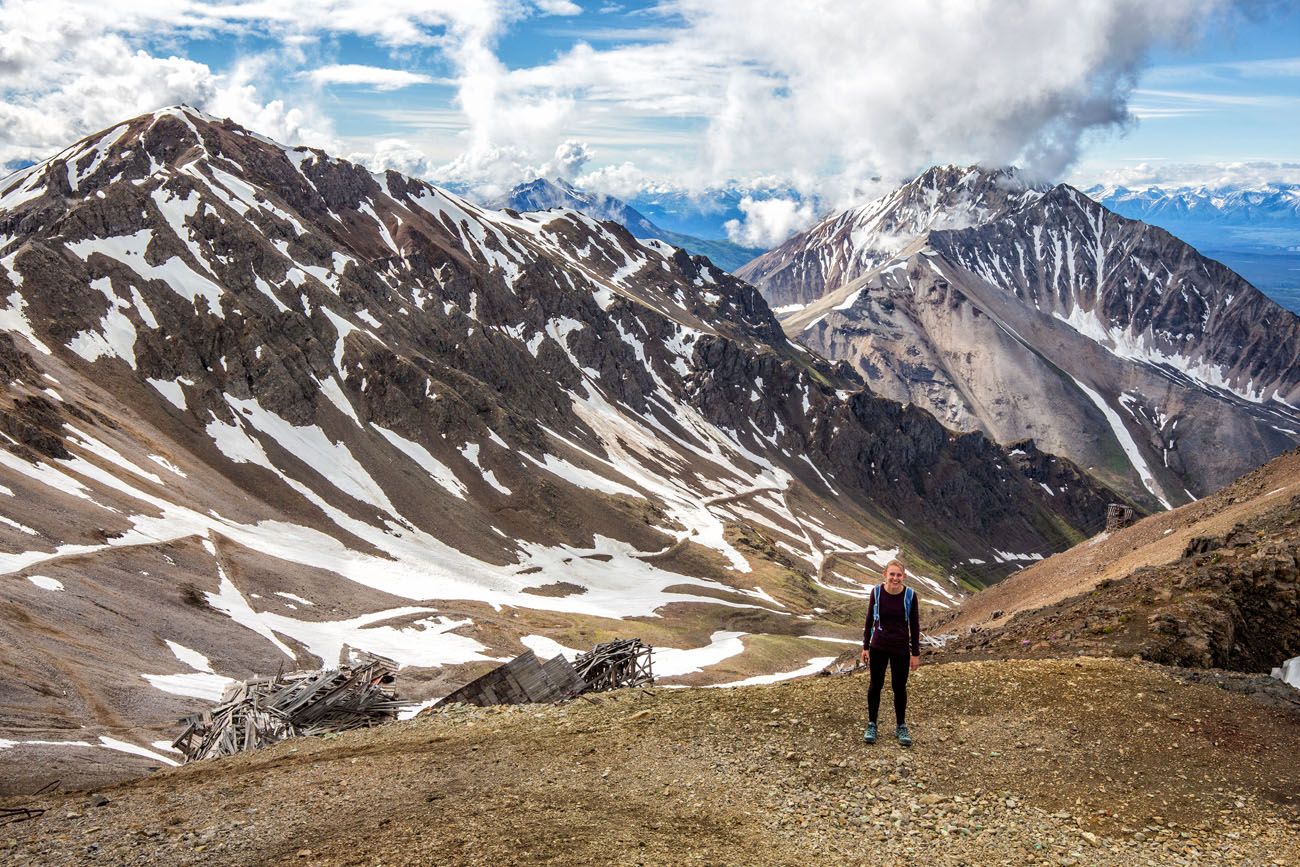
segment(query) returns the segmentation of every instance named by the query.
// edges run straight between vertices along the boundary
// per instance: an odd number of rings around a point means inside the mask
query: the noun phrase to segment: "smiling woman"
[[[894,558],[883,569],[884,583],[872,590],[864,633],[862,658],[870,664],[870,680],[868,694],[869,723],[863,735],[867,744],[876,743],[878,714],[886,669],[890,671],[896,723],[896,736],[901,746],[911,747],[912,740],[906,721],[908,675],[920,665],[920,635],[918,601],[915,592],[903,584],[907,573],[902,562]]]

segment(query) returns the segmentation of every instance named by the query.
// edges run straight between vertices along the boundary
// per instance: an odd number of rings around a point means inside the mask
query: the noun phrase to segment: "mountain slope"
[[[571,209],[601,221],[613,221],[623,226],[637,238],[658,239],[685,250],[692,255],[703,255],[727,272],[734,271],[764,251],[749,248],[724,240],[710,240],[664,229],[652,222],[635,208],[619,199],[578,189],[563,179],[537,179],[517,186],[503,199],[488,204],[498,209],[507,208],[521,212],[532,212],[560,208]]]
[[[1056,655],[1078,651],[1096,655],[1139,656],[1166,664],[1265,673],[1300,654],[1300,450],[1293,449],[1202,501],[1151,517],[1108,536],[1103,536],[1036,564],[970,600],[953,617],[940,617],[933,628],[956,635],[943,652],[957,656],[1007,652]]]
[[[19,762],[36,741],[139,745],[162,737],[175,718],[215,698],[229,678],[333,662],[352,647],[395,657],[410,699],[439,695],[529,645],[546,654],[632,633],[659,647],[657,674],[687,684],[729,676],[707,670],[725,658],[747,675],[797,669],[855,639],[868,586],[901,548],[929,607],[952,605],[967,583],[989,580],[1084,537],[1113,497],[1068,463],[1027,446],[1011,453],[976,434],[955,436],[927,413],[862,392],[853,377],[788,342],[757,291],[702,259],[568,210],[522,215],[492,212],[397,173],[374,174],[314,150],[286,148],[232,124],[181,107],[126,121],[0,183],[0,365],[6,374],[0,400],[0,605],[0,738],[0,763]]]
[[[1223,262],[1290,311],[1300,314],[1300,185],[1279,183],[1257,187],[1198,187],[1129,189],[1122,187],[1090,187],[1087,194],[1116,213],[1162,227],[1212,257]]]
[[[804,275],[792,267],[770,272],[771,283],[757,284],[773,304],[796,296],[816,300],[787,309],[782,322],[790,334],[828,358],[850,362],[884,397],[915,402],[957,429],[982,430],[1005,444],[1032,437],[1044,450],[1069,457],[1105,481],[1153,507],[1205,495],[1300,441],[1300,321],[1231,272],[1161,230],[1116,216],[1064,184],[1044,193],[1026,189],[1002,208],[988,208],[976,219],[964,203],[952,219],[969,224],[961,228],[930,228],[948,219],[916,206],[889,215],[889,224],[916,228],[882,253],[878,234],[867,234],[859,248],[849,235],[827,248],[814,232],[783,249],[790,261],[863,262],[867,270],[845,281],[852,268]],[[923,203],[943,171],[931,171],[887,200]],[[1001,173],[990,173],[983,185],[960,176],[961,188],[996,189]],[[758,262],[743,272],[755,276]]]

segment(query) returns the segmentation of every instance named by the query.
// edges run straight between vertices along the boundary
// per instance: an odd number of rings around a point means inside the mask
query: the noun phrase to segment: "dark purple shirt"
[[[888,592],[881,592],[881,586],[873,587],[869,602],[864,630],[863,647],[892,654],[905,654],[920,656],[919,597],[914,596],[910,619],[905,613],[905,603],[906,589],[895,595]],[[875,603],[877,592],[881,594],[880,609],[880,621],[873,633]]]

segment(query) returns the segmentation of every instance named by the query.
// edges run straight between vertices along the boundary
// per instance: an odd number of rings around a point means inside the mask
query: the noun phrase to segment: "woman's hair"
[[[896,566],[903,571],[905,577],[908,571],[907,570],[904,564],[898,559],[891,559],[882,569],[882,578],[886,575],[891,567]]]

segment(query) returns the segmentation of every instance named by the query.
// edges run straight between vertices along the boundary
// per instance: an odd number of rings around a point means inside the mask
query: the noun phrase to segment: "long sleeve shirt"
[[[869,602],[864,630],[863,645],[864,649],[880,650],[886,653],[920,655],[919,598],[914,597],[910,617],[905,611],[905,590],[897,594],[891,594],[878,586],[873,589]],[[873,621],[877,594],[881,594],[880,605],[880,620],[878,625]]]

